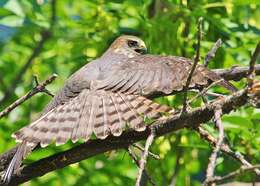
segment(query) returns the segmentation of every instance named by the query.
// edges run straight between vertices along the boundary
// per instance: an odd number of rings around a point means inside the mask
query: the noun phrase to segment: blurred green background
[[[49,0],[0,0],[0,110],[23,95],[34,86],[33,75],[37,75],[41,82],[55,72],[59,76],[48,88],[51,92],[55,92],[61,87],[67,77],[86,63],[101,55],[113,40],[121,34],[133,34],[139,36],[146,42],[150,53],[157,54],[185,56],[191,58],[195,55],[197,19],[203,16],[203,35],[201,47],[201,61],[219,37],[223,40],[223,45],[217,52],[216,56],[210,63],[209,68],[227,68],[234,65],[245,66],[249,63],[250,55],[260,38],[260,1],[246,0],[224,0],[220,1],[210,0],[127,0],[95,0],[91,1],[83,0],[57,0],[53,3]],[[183,130],[158,138],[151,147],[151,151],[159,155],[162,160],[156,160],[149,158],[147,166],[149,173],[158,185],[169,185],[173,179],[176,185],[200,185],[204,178],[209,156],[211,152],[211,147],[199,137],[196,132],[189,130]],[[23,185],[134,185],[138,169],[129,156],[123,149],[111,155],[100,155],[35,179]],[[233,149],[245,155],[247,159],[253,163],[260,163],[260,110],[247,106],[224,116],[223,120],[227,141]],[[4,152],[15,145],[14,140],[10,138],[11,133],[17,130],[37,117],[43,108],[51,98],[43,94],[39,94],[14,110],[7,117],[0,119],[0,153]],[[240,166],[237,162],[221,153],[217,161],[216,175],[224,175]],[[52,146],[33,153],[24,163],[31,162],[71,147],[71,143],[57,148]],[[181,95],[158,99],[157,101],[165,103],[177,108],[181,106]],[[257,178],[252,174],[248,173],[235,179],[246,182]],[[212,123],[203,126],[216,136]],[[245,82],[235,82],[236,86],[242,88]],[[212,91],[226,93],[222,89],[216,88]],[[200,106],[202,100],[198,100],[193,106]]]

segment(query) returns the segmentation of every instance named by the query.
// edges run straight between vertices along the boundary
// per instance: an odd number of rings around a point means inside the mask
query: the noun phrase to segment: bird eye
[[[131,47],[137,47],[138,46],[138,42],[133,40],[128,40],[128,46]]]

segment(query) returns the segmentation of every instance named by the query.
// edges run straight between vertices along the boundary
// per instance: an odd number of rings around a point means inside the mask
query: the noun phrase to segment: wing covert
[[[142,55],[130,59],[114,66],[110,69],[110,73],[107,73],[107,77],[101,80],[97,81],[94,87],[96,89],[102,89],[109,90],[122,93],[135,94],[148,95],[154,92],[162,92],[166,94],[169,94],[174,91],[178,91],[182,90],[185,85],[190,71],[192,67],[192,61],[186,58],[181,57],[169,56],[146,55]],[[209,83],[208,80],[214,81],[221,79],[216,74],[212,75],[213,72],[202,66],[198,65],[195,71],[191,82],[190,87],[193,87],[197,85],[205,85]]]

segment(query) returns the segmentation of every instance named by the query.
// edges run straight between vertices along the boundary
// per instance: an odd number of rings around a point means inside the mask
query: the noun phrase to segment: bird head
[[[110,51],[114,53],[126,55],[129,57],[134,57],[134,56],[147,53],[147,49],[145,44],[143,40],[135,36],[128,35],[124,35],[119,37],[112,43],[112,44],[109,49],[110,49]]]

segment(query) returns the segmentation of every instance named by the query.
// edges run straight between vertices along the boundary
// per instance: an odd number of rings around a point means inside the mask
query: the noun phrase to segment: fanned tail
[[[132,128],[137,131],[143,131],[146,127],[144,120],[146,116],[152,119],[160,117],[161,113],[167,112],[171,110],[171,108],[154,102],[144,97],[137,95],[117,93],[100,90],[94,91],[84,90],[79,96],[64,104],[57,107],[44,115],[38,120],[14,133],[13,137],[19,142],[26,141],[29,146],[39,142],[43,148],[56,140],[56,145],[60,145],[66,143],[70,138],[74,143],[80,139],[87,141],[93,133],[100,139],[104,139],[109,135],[119,136],[126,127]]]

